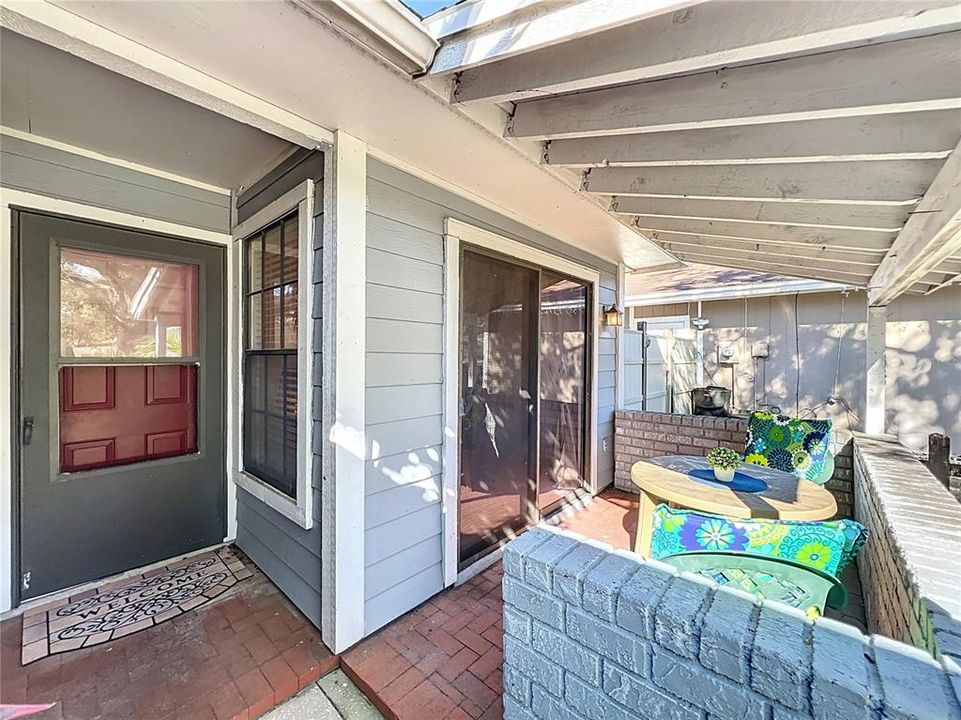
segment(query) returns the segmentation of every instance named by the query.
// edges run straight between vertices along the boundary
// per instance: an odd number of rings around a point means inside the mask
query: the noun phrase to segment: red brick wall
[[[722,418],[641,411],[616,411],[615,416],[615,487],[630,492],[638,492],[630,479],[631,466],[639,460],[664,455],[705,455],[711,448],[722,445],[743,454],[747,430],[747,420],[739,418]],[[838,507],[838,517],[851,517],[853,498],[853,475],[851,445],[850,440],[842,447],[835,447],[835,474],[825,487],[834,494]]]

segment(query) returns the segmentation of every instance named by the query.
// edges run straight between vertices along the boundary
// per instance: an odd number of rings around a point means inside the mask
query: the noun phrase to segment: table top
[[[738,472],[763,479],[770,487],[758,492],[738,492],[726,487],[700,481],[687,474],[691,470],[710,467],[705,458],[692,456],[664,456],[636,462],[632,468],[632,480],[640,488],[652,496],[682,507],[740,518],[759,518],[805,520],[821,520],[833,517],[838,510],[832,493],[810,481],[799,479],[792,474],[760,466],[743,463],[737,468]]]

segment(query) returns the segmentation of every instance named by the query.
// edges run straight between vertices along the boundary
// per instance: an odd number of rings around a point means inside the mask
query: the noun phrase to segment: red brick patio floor
[[[493,720],[502,718],[502,641],[503,637],[501,589],[502,569],[499,562],[462,585],[443,592],[347,651],[341,658],[341,667],[389,720],[459,720],[472,719]],[[615,490],[606,490],[593,503],[560,522],[560,526],[624,549],[632,548],[637,509],[637,497]]]
[[[218,720],[255,718],[337,667],[338,661],[321,642],[319,632],[249,560],[254,574],[214,600],[163,624],[101,645],[46,657],[23,668],[20,664],[21,618],[16,617],[0,622],[0,704],[56,702],[54,708],[37,716],[38,720]]]

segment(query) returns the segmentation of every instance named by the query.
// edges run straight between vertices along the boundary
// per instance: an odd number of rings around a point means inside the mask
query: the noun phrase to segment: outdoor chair
[[[811,619],[823,615],[825,608],[841,609],[847,604],[847,591],[839,579],[824,571],[795,561],[774,557],[763,557],[740,552],[716,551],[697,551],[665,556],[661,560],[682,571],[686,571],[709,578],[719,585],[728,585],[746,591],[759,598],[780,601],[804,611]]]
[[[801,479],[809,480],[823,486],[834,474],[834,457],[831,449],[832,439],[832,421],[828,419],[802,419],[754,411],[749,418],[747,440],[744,457],[746,463],[764,466],[790,473]]]

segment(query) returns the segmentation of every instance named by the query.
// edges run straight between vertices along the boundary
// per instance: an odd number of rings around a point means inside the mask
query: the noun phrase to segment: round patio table
[[[658,457],[635,463],[632,468],[632,480],[640,491],[635,552],[647,558],[650,554],[654,507],[660,502],[666,502],[674,506],[738,518],[758,518],[800,520],[823,520],[833,517],[838,510],[832,493],[810,481],[800,479],[789,473],[751,464],[741,463],[736,472],[763,481],[768,487],[752,492],[735,490],[723,483],[706,478],[711,468],[704,457],[678,455]],[[691,472],[698,472],[703,478],[694,477]]]

